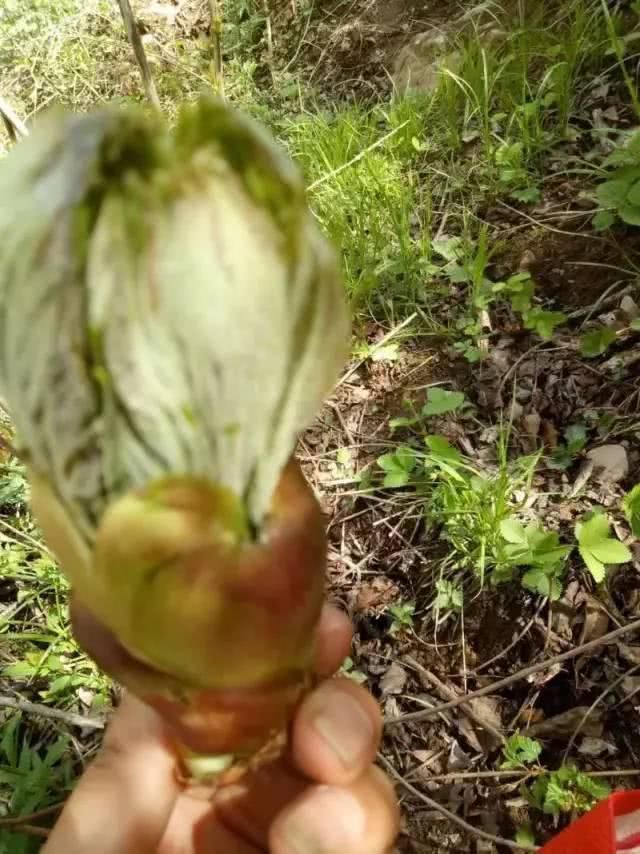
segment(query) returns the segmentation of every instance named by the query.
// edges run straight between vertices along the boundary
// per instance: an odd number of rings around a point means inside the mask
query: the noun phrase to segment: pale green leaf
[[[618,208],[626,202],[630,183],[626,180],[615,179],[603,183],[597,188],[596,193],[597,198],[600,205],[605,208]]]
[[[629,225],[640,226],[640,206],[625,204],[619,208],[618,213],[622,220]]]
[[[452,391],[439,388],[431,388],[428,393],[428,399],[422,410],[423,416],[428,417],[453,412],[459,409],[463,406],[465,399],[464,393]]]
[[[596,231],[604,231],[609,229],[615,223],[616,219],[615,215],[609,210],[602,210],[595,215],[592,221],[593,226]]]
[[[628,192],[626,201],[629,204],[640,209],[640,180],[631,186]]]
[[[612,538],[593,544],[589,547],[591,554],[598,560],[605,564],[621,564],[629,561],[633,558],[630,549],[624,544],[618,540]]]
[[[594,579],[597,583],[601,583],[604,580],[606,573],[605,565],[594,556],[588,548],[580,546],[579,551],[586,565]]]
[[[406,471],[400,470],[387,472],[383,480],[383,486],[386,488],[397,488],[405,486],[409,481],[409,475]]]
[[[502,536],[508,543],[515,544],[527,544],[527,534],[525,528],[518,520],[513,517],[509,518],[504,520],[500,524],[500,531]]]
[[[616,338],[616,332],[608,327],[603,326],[597,329],[591,330],[581,337],[580,342],[580,350],[582,355],[587,358],[591,358],[596,357],[604,353]]]
[[[448,440],[441,436],[434,435],[425,437],[425,442],[429,449],[433,455],[454,464],[462,462],[462,456],[460,452],[450,444]]]
[[[640,484],[636,484],[630,491],[623,500],[623,510],[635,537],[640,538]]]
[[[592,517],[584,521],[579,522],[576,526],[576,536],[581,546],[589,547],[594,544],[601,542],[609,537],[610,531],[610,524],[605,514],[601,513],[593,513]]]

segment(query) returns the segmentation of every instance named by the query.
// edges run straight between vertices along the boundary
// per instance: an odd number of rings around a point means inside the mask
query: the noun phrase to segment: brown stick
[[[550,772],[545,768],[523,768],[519,770],[502,770],[471,772],[451,772],[434,775],[425,775],[421,777],[421,782],[445,782],[489,780],[493,779],[497,780],[514,778],[518,778],[517,782],[523,781],[531,777],[538,777]],[[591,778],[607,778],[640,777],[640,769],[623,769],[607,771],[587,771],[582,773]],[[413,776],[416,769],[412,769],[409,776]]]
[[[160,111],[160,102],[151,71],[129,0],[117,0],[123,20],[129,41],[133,49],[136,60],[140,70],[146,95],[151,104]]]
[[[629,676],[637,672],[640,668],[640,663],[632,667],[618,677],[603,690],[596,698],[584,714],[571,736],[564,753],[563,758],[563,763],[565,763],[576,740],[589,717],[595,709],[606,697],[611,692]]]
[[[407,655],[403,658],[410,666],[420,673],[427,682],[436,689],[439,694],[441,699],[453,700],[458,698],[457,694],[430,671],[424,667],[411,656]],[[500,744],[505,744],[506,740],[505,736],[489,722],[485,721],[478,715],[474,711],[468,703],[462,703],[461,708],[465,713],[476,725],[485,730]]]
[[[41,704],[34,703],[18,698],[4,696],[0,696],[0,708],[8,708],[50,719],[59,721],[70,725],[89,729],[100,730],[104,729],[106,725],[104,721],[57,709],[51,708]]]
[[[515,841],[493,835],[470,824],[416,788],[403,777],[385,757],[379,754],[378,758],[393,778],[397,780],[402,786],[427,805],[437,811],[466,832],[474,836],[491,842],[496,845],[507,847],[513,850],[522,851],[520,850],[533,851],[539,850],[537,846],[516,843]]]
[[[8,816],[0,817],[0,827],[7,827],[24,824],[29,824],[36,820],[50,816],[60,811],[64,805],[64,801],[28,814],[13,816]]]
[[[49,830],[45,828],[34,825],[26,824],[18,824],[11,828],[11,832],[24,833],[28,835],[43,838],[49,838]]]
[[[385,721],[385,726],[391,726],[410,721],[418,721],[428,719],[478,697],[484,697],[556,664],[570,660],[582,654],[607,644],[631,632],[640,630],[640,618],[628,624],[591,641],[548,659],[520,670],[510,676],[448,702],[433,708],[405,714]]]

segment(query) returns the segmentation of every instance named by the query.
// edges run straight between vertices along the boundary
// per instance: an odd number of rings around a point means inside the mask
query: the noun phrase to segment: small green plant
[[[522,735],[518,732],[509,737],[503,748],[504,761],[501,763],[500,768],[506,770],[520,769],[537,762],[542,750],[542,745],[538,740]]]
[[[547,531],[534,524],[525,526],[514,518],[508,518],[501,523],[500,531],[507,544],[504,546],[505,566],[510,573],[513,566],[530,567],[521,578],[522,585],[527,589],[553,600],[560,598],[562,590],[561,580],[564,574],[567,557],[572,547],[560,544],[558,532]]]
[[[436,387],[429,390],[427,401],[422,410],[422,414],[425,418],[455,412],[461,409],[465,403],[465,396],[463,392],[450,391]]]
[[[607,783],[592,778],[580,771],[573,765],[567,764],[555,771],[539,776],[529,788],[523,787],[522,791],[532,805],[546,814],[557,816],[566,813],[583,813],[589,811],[599,801],[609,796],[611,790]]]
[[[10,815],[26,815],[51,805],[64,798],[70,789],[74,774],[70,739],[64,735],[51,740],[34,740],[23,724],[21,714],[15,714],[3,723],[0,745],[0,787],[8,793],[6,808]],[[34,854],[40,847],[33,838],[0,827],[0,851],[12,854]]]
[[[630,225],[640,225],[640,132],[636,132],[615,150],[605,161],[604,168],[611,167],[606,180],[597,187],[596,196],[602,209],[594,216],[593,225],[599,231],[610,228],[619,219]]]
[[[419,456],[415,450],[409,446],[400,446],[394,451],[378,457],[377,464],[385,473],[382,485],[386,488],[397,488],[406,486],[409,482],[418,462]]]
[[[440,537],[451,545],[450,561],[455,568],[471,570],[482,586],[488,576],[495,584],[511,579],[518,565],[505,551],[505,542],[500,530],[502,523],[511,517],[516,506],[514,495],[519,489],[527,492],[538,457],[525,457],[509,463],[507,459],[505,436],[501,436],[498,446],[498,464],[494,471],[482,473],[442,436],[426,436],[425,441],[427,448],[424,462],[425,480],[422,490],[426,495],[425,509],[428,525],[440,530]],[[448,599],[452,598],[451,588],[443,588]]]
[[[627,494],[624,498],[622,504],[623,510],[628,521],[631,527],[632,532],[635,537],[640,538],[640,484],[636,484]]]
[[[437,612],[444,611],[458,611],[462,609],[464,601],[464,596],[462,588],[459,584],[443,578],[436,581],[436,596],[433,607]]]
[[[358,684],[363,684],[367,682],[367,676],[361,671],[356,668],[352,658],[347,656],[342,665],[340,671],[340,675],[350,679]]]
[[[579,551],[588,569],[596,582],[600,583],[604,580],[606,573],[606,566],[626,563],[633,558],[628,547],[617,539],[611,536],[611,530],[609,520],[603,512],[593,512],[586,520],[577,523],[575,530]]]
[[[515,840],[516,843],[525,847],[531,847],[536,845],[536,839],[533,830],[529,825],[523,825],[518,828],[516,833]]]
[[[390,419],[389,425],[392,430],[404,427],[413,427],[423,424],[425,420],[432,417],[456,412],[468,405],[464,393],[441,389],[436,387],[429,390],[427,401],[419,412],[410,400],[405,400],[404,405],[410,414]]]
[[[541,195],[539,187],[534,183],[529,172],[525,167],[524,143],[520,141],[509,143],[505,142],[498,146],[494,153],[500,187],[516,200],[525,203],[533,203],[539,201]]]
[[[389,614],[393,617],[393,622],[389,632],[393,635],[397,634],[405,630],[413,628],[415,609],[415,602],[411,601],[403,601],[389,607]]]
[[[567,319],[567,314],[557,311],[551,311],[535,307],[522,314],[525,328],[536,332],[543,340],[547,341],[551,339],[557,327],[565,323]]]
[[[616,334],[614,330],[606,326],[602,326],[585,333],[580,340],[580,351],[582,356],[586,358],[594,358],[604,354],[609,347],[616,339]]]
[[[554,449],[550,458],[546,463],[550,468],[562,470],[566,470],[573,462],[576,457],[586,446],[588,434],[585,425],[579,424],[568,425],[564,432],[565,443],[560,443]]]

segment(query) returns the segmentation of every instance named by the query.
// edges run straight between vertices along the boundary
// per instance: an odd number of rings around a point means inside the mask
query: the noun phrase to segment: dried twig
[[[507,647],[497,654],[482,663],[469,672],[469,675],[474,675],[485,669],[504,657],[522,640],[532,627],[547,601],[543,599],[536,611],[524,628]]]
[[[94,718],[84,716],[74,713],[48,707],[44,705],[30,702],[22,699],[6,696],[0,696],[0,708],[8,708],[27,713],[62,722],[72,726],[82,727],[88,729],[101,730],[105,728],[105,722]]]
[[[458,698],[457,694],[430,671],[424,667],[410,655],[406,655],[402,658],[425,679],[431,686],[435,688],[440,695],[441,699],[453,700]],[[473,708],[468,703],[462,703],[460,707],[464,712],[476,725],[485,730],[500,744],[505,744],[506,740],[504,735],[490,723],[474,712]]]
[[[372,354],[379,350],[397,335],[416,318],[418,312],[414,312],[386,334],[383,338],[372,347],[368,356],[354,363],[343,375],[336,384],[336,388],[340,387],[346,381],[363,365]]]
[[[458,772],[450,772],[433,775],[422,775],[421,782],[435,782],[444,783],[460,781],[470,782],[482,780],[518,778],[517,782],[523,781],[531,777],[537,777],[549,773],[547,768],[523,768],[519,770],[493,770],[473,772],[464,771]],[[587,776],[593,778],[607,778],[640,777],[640,769],[620,769],[608,771],[590,771],[582,772]]]
[[[605,688],[596,698],[586,711],[571,736],[564,753],[562,762],[566,762],[572,748],[577,738],[589,717],[595,709],[606,697],[611,692],[629,676],[640,670],[640,664],[633,666],[622,674],[612,682],[608,684]]]
[[[557,664],[574,659],[580,655],[612,642],[629,633],[640,630],[640,618],[628,624],[591,641],[573,648],[565,652],[520,670],[509,676],[475,691],[433,708],[405,714],[385,721],[385,726],[391,726],[401,723],[428,719],[478,697],[483,697],[494,693],[501,689]]]
[[[21,833],[41,838],[48,838],[50,831],[46,828],[35,825],[25,824],[17,824],[11,828],[12,832]]]
[[[151,104],[157,109],[160,110],[160,102],[151,71],[144,49],[140,35],[129,0],[117,0],[121,13],[127,34],[128,38],[133,49],[136,60],[140,70],[146,95]]]
[[[8,103],[0,96],[0,116],[12,141],[16,141],[21,137],[25,137],[30,134],[26,126]]]
[[[399,782],[404,788],[431,808],[440,813],[467,833],[495,844],[519,851],[534,851],[539,850],[537,846],[516,843],[515,841],[493,835],[470,824],[442,805],[419,790],[406,780],[383,755],[379,754],[378,758],[393,778]]]
[[[64,805],[64,801],[28,814],[0,817],[0,827],[10,827],[25,824],[29,824],[42,818],[48,817],[59,812]]]

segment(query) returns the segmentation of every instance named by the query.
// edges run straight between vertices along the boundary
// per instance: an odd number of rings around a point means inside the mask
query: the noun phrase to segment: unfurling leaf
[[[298,433],[309,424],[337,376],[349,348],[348,313],[336,259],[307,207],[303,177],[265,131],[220,101],[205,97],[183,109],[174,126],[142,107],[108,107],[84,115],[52,110],[0,164],[0,391],[7,402],[28,464],[35,515],[73,585],[72,613],[77,637],[100,664],[159,710],[177,731],[179,740],[195,751],[251,750],[282,725],[307,681],[323,594],[326,545],[322,513],[292,456]]]
[[[542,744],[537,740],[517,733],[509,737],[503,748],[504,761],[500,764],[502,769],[516,769],[536,762],[542,751]]]

